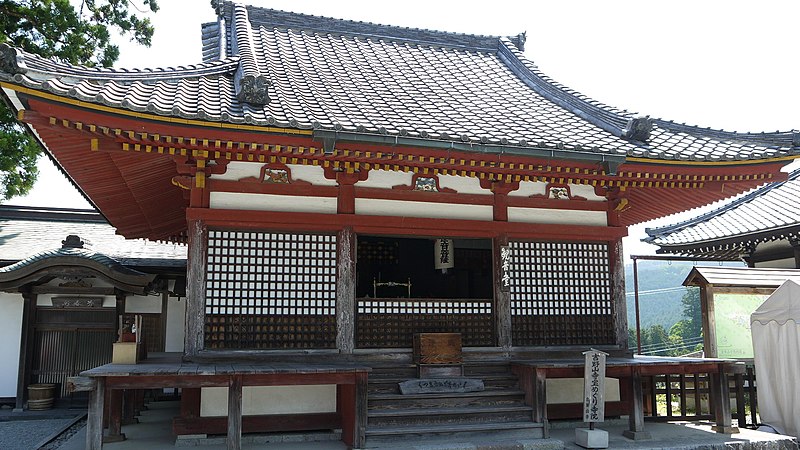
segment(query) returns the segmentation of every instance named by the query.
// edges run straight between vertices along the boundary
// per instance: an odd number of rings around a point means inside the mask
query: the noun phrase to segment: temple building
[[[621,240],[630,225],[700,206],[785,177],[779,170],[800,152],[800,137],[795,133],[742,134],[702,128],[635,114],[597,102],[554,81],[523,55],[526,34],[504,37],[469,35],[362,23],[259,8],[221,1],[216,22],[203,25],[203,61],[195,65],[164,69],[124,70],[78,67],[41,58],[10,46],[0,46],[0,85],[5,99],[50,155],[122,236],[188,244],[184,363],[196,368],[214,361],[330,362],[351,364],[348,369],[306,370],[281,366],[264,376],[231,368],[197,384],[163,375],[136,386],[149,387],[169,383],[184,389],[184,416],[174,424],[177,433],[225,432],[223,399],[228,399],[228,435],[236,448],[236,434],[276,426],[255,420],[235,424],[245,383],[245,415],[286,414],[286,428],[303,429],[342,423],[344,441],[357,446],[403,428],[360,400],[367,380],[386,375],[379,368],[392,364],[410,371],[416,334],[459,334],[466,375],[536,357],[578,355],[591,347],[619,357],[629,357]],[[248,408],[249,388],[279,387],[293,402],[289,410]],[[99,376],[110,390],[134,386],[132,373]],[[621,385],[615,401],[637,404],[635,383],[632,394]],[[486,429],[532,421],[528,418],[499,418]],[[532,413],[541,428],[546,410]],[[279,385],[314,384],[314,389]]]

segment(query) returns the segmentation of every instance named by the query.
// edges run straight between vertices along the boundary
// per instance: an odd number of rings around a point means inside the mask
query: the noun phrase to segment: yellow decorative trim
[[[219,128],[236,130],[309,136],[313,135],[313,130],[301,130],[289,128],[266,127],[251,125],[241,125],[207,121],[192,119],[182,119],[137,112],[81,101],[60,96],[5,82],[0,81],[0,87],[5,88],[31,96],[87,109],[112,113],[129,117],[134,117],[152,121],[183,125],[192,125],[201,126],[218,129]]]
[[[24,110],[20,109],[22,110],[17,111],[17,120],[22,121],[24,120],[25,112],[25,110]]]
[[[96,138],[92,138],[90,141],[90,147],[91,151],[98,151],[99,149],[99,140]]]

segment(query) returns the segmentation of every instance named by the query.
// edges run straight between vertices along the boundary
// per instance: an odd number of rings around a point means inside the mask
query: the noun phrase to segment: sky
[[[684,123],[732,131],[768,131],[800,129],[800,59],[798,49],[796,17],[800,17],[800,1],[757,1],[679,0],[668,1],[616,0],[503,1],[477,2],[438,0],[371,1],[251,0],[247,3],[264,7],[359,21],[464,33],[509,36],[527,32],[526,56],[551,78],[598,101],[627,110]],[[159,0],[161,10],[151,17],[156,29],[152,47],[146,48],[118,38],[122,54],[115,67],[164,67],[200,63],[200,23],[216,20],[208,0]],[[7,202],[38,206],[89,207],[48,160],[40,162],[41,176],[31,195]],[[623,245],[627,254],[651,254],[654,247],[639,243],[645,226],[666,225],[690,214],[633,227]]]

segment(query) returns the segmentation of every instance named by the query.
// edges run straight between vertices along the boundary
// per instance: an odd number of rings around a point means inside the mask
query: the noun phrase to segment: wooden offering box
[[[414,362],[418,364],[462,364],[462,356],[461,333],[419,333],[414,335],[413,344],[413,354]]]

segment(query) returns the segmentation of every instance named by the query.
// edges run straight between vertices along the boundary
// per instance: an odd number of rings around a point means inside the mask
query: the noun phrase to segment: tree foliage
[[[157,0],[141,0],[142,11],[132,0],[82,0],[77,10],[69,0],[0,0],[0,43],[5,43],[45,57],[73,64],[109,67],[119,58],[119,48],[111,42],[110,30],[115,30],[141,45],[150,46],[154,29],[145,11],[154,12],[158,10]],[[2,185],[0,199],[6,200],[14,196],[26,194],[32,187],[38,173],[35,163],[39,148],[34,139],[24,132],[24,128],[17,123],[13,113],[5,104],[0,103],[0,181]]]
[[[681,300],[683,308],[683,318],[669,328],[669,332],[661,325],[655,325],[641,329],[640,334],[643,354],[652,354],[664,356],[680,356],[697,351],[702,350],[702,318],[699,288],[689,287],[686,291]],[[629,347],[635,349],[637,345],[635,331],[630,329],[629,336]]]

